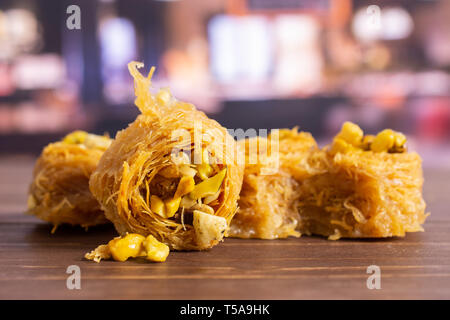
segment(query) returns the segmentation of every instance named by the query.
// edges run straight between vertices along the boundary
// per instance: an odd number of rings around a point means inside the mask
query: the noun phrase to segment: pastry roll
[[[406,139],[403,134],[388,129],[381,132],[376,136],[365,135],[357,125],[347,122],[343,126],[341,131],[334,139],[331,145],[313,154],[316,159],[315,165],[320,168],[319,173],[301,181],[299,188],[299,202],[298,207],[301,220],[298,229],[301,233],[328,236],[331,241],[342,237],[355,238],[404,236],[406,232],[423,231],[422,225],[427,217],[425,213],[425,203],[422,196],[423,177],[420,156],[414,152],[407,152],[405,145]]]
[[[89,179],[91,174],[95,169],[100,158],[109,145],[111,141],[108,137],[93,135],[83,131],[76,131],[66,136],[62,141],[52,143],[45,147],[36,163],[33,174],[33,180],[29,189],[28,206],[28,212],[45,221],[52,223],[55,231],[58,225],[63,224],[79,225],[83,227],[88,227],[108,222],[103,213],[98,202],[89,191]]]
[[[142,113],[127,128],[117,133],[116,137],[101,159],[90,180],[90,189],[101,204],[108,219],[112,221],[119,234],[136,233],[145,236],[151,235],[174,250],[200,250],[209,248],[221,241],[237,208],[237,201],[242,183],[243,163],[239,164],[238,149],[236,143],[227,130],[198,110],[191,104],[176,100],[166,88],[154,93],[150,91],[153,67],[146,78],[137,69],[144,65],[140,63],[131,62],[128,67],[135,81],[136,105]]]
[[[245,150],[246,162],[243,184],[239,201],[239,209],[231,224],[230,237],[270,239],[285,238],[289,236],[300,236],[300,232],[296,230],[300,221],[297,205],[298,197],[299,180],[304,179],[314,173],[314,168],[308,161],[310,153],[317,148],[316,142],[309,133],[299,132],[295,129],[274,130],[267,138],[257,137],[239,141],[240,146]]]

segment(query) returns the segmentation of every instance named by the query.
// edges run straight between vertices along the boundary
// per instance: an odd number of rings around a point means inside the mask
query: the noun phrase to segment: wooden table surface
[[[371,240],[341,240],[333,242],[317,237],[269,241],[228,239],[223,243],[206,252],[172,252],[166,263],[158,264],[137,260],[122,263],[104,260],[99,264],[83,260],[84,253],[109,240],[115,234],[111,225],[93,228],[86,232],[80,228],[60,227],[54,235],[50,234],[51,227],[33,217],[23,214],[26,201],[26,189],[30,179],[33,159],[25,157],[0,159],[0,299],[256,299],[407,299],[411,298],[438,299],[450,299],[450,216],[448,212],[450,204],[449,189],[450,171],[442,169],[425,169],[425,195],[431,215],[425,225],[426,232],[409,234],[403,239]],[[78,265],[81,271],[81,290],[69,290],[66,286],[67,275],[66,270],[69,265]],[[381,271],[381,290],[368,290],[366,283],[369,276],[366,272],[369,265],[378,265]]]

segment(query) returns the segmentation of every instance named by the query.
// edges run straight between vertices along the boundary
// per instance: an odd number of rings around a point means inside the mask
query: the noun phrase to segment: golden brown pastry
[[[33,180],[29,189],[28,206],[28,212],[43,220],[51,223],[55,226],[52,232],[61,224],[79,225],[85,227],[101,224],[108,222],[103,213],[98,202],[89,191],[89,179],[91,174],[95,169],[100,158],[111,142],[109,138],[86,133],[82,131],[76,131],[66,136],[62,141],[52,143],[45,147],[36,163],[33,174]]]
[[[420,156],[414,152],[407,152],[405,147],[406,139],[403,134],[387,129],[375,136],[365,135],[357,125],[347,122],[343,126],[341,131],[334,139],[331,145],[313,154],[320,172],[299,182],[299,212],[301,219],[298,229],[301,233],[328,236],[331,241],[343,237],[355,238],[404,236],[406,232],[423,231],[422,225],[427,217],[425,213],[425,203],[422,197],[423,176]]]
[[[311,166],[308,161],[310,153],[317,149],[316,142],[309,133],[299,132],[295,129],[282,129],[275,131],[266,138],[262,137],[257,137],[239,141],[241,148],[245,150],[246,162],[242,190],[240,195],[238,212],[232,221],[229,235],[233,237],[270,239],[283,238],[290,236],[301,236],[297,230],[300,219],[297,207],[299,185],[297,180],[302,180],[314,173],[315,168]]]
[[[246,150],[246,163],[243,185],[239,202],[239,210],[231,224],[230,236],[244,238],[254,238],[271,239],[313,234],[326,236],[331,240],[347,237],[355,238],[404,236],[406,232],[423,231],[422,225],[427,217],[422,192],[423,179],[420,156],[416,153],[408,153],[405,146],[406,138],[402,134],[388,129],[381,132],[376,136],[365,135],[357,125],[345,122],[341,131],[334,139],[332,144],[322,149],[318,148],[313,138],[308,133],[299,133],[295,130],[280,130],[278,151],[279,169],[271,174],[261,173],[271,171],[275,162],[266,158],[273,158],[274,150],[270,150],[276,139],[254,138],[239,142]],[[259,152],[257,163],[247,160]],[[248,148],[252,143],[258,147]]]
[[[162,89],[154,95],[150,90],[153,67],[146,78],[136,70],[144,65],[140,63],[130,62],[129,69],[135,81],[136,105],[142,113],[127,128],[119,132],[110,147],[104,154],[90,180],[90,189],[101,204],[108,218],[123,237],[127,232],[136,233],[146,236],[151,234],[159,241],[176,250],[200,250],[209,248],[220,242],[237,208],[237,202],[242,182],[243,166],[238,163],[236,143],[227,130],[198,110],[191,104],[176,100],[167,89]]]

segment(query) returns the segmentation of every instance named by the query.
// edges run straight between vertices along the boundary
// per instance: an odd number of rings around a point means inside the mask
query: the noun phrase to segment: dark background
[[[148,0],[59,1],[55,0],[1,0],[0,9],[0,154],[8,156],[26,153],[38,154],[44,145],[77,128],[97,133],[107,132],[112,136],[135,118],[138,109],[133,106],[133,84],[126,65],[131,59],[145,62],[145,72],[153,65],[157,67],[154,79],[155,88],[169,86],[178,99],[191,102],[227,127],[264,129],[299,126],[303,130],[311,131],[321,144],[325,144],[345,120],[354,121],[367,131],[373,133],[387,127],[403,131],[409,136],[410,148],[420,151],[427,165],[446,165],[450,163],[448,139],[450,135],[450,1],[427,0],[379,1],[325,0],[321,1],[221,0],[152,1]],[[69,30],[66,25],[68,5],[77,4],[81,11],[81,30]],[[378,21],[369,7],[376,3],[380,9]]]

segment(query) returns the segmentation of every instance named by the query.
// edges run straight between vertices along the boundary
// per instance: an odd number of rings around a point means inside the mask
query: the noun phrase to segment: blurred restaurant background
[[[138,111],[133,104],[134,96],[132,79],[127,70],[127,63],[132,60],[144,61],[146,73],[152,65],[156,66],[154,87],[169,87],[178,99],[191,102],[228,128],[265,129],[296,126],[313,134],[321,144],[326,143],[346,120],[354,121],[370,134],[387,127],[402,131],[409,136],[410,147],[419,151],[428,166],[450,166],[450,0],[178,0],[0,0],[0,156],[22,154],[38,154],[44,145],[80,128],[91,132],[114,134],[136,118]],[[70,5],[80,7],[81,29],[69,29]]]

